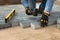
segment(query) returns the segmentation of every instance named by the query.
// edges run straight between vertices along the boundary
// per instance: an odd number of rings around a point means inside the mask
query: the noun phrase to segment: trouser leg
[[[28,0],[21,0],[22,5],[26,8],[27,7],[29,7]]]
[[[44,11],[45,12],[49,12],[50,14],[50,10],[51,11],[55,0],[47,0],[46,5]]]
[[[42,0],[42,1],[39,7],[44,8],[45,8],[45,7],[47,0]]]

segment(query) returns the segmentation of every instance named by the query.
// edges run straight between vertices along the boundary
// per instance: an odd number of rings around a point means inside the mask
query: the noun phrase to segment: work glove
[[[47,12],[44,12],[42,15],[41,19],[40,20],[41,26],[43,27],[48,26],[48,16],[49,16],[51,15]]]
[[[30,9],[29,7],[26,7],[25,10],[26,14],[29,15],[37,16],[38,14],[37,15],[38,9],[32,10],[34,9]]]
[[[38,9],[34,9],[36,10],[33,10],[32,14],[33,16],[37,16],[38,14]]]
[[[32,15],[31,9],[28,8],[30,7],[26,7],[25,9],[25,13],[28,15]]]

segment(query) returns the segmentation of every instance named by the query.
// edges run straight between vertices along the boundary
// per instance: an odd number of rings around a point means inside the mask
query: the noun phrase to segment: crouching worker
[[[39,5],[39,9],[37,11],[36,6],[36,0],[21,0],[22,3],[25,8],[25,11],[27,15],[32,15],[37,16],[39,11],[40,14],[42,14],[42,16],[40,20],[41,26],[43,27],[48,26],[48,21],[50,14],[51,11],[54,3],[54,0],[42,0],[41,4]]]

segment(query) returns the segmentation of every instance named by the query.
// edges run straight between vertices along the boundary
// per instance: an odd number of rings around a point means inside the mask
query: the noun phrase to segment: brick
[[[17,21],[13,22],[12,23],[12,27],[15,26],[19,26],[19,22]]]
[[[33,29],[37,29],[41,28],[40,23],[36,22],[32,22],[34,23],[31,23],[31,28]]]
[[[49,16],[49,22],[48,25],[56,24],[57,22],[56,23],[58,16],[56,16],[57,14],[54,13],[51,13],[51,15]],[[58,15],[60,15],[58,14]]]
[[[57,21],[57,28],[60,29],[60,18],[58,18]]]
[[[60,24],[57,24],[57,28],[60,29]]]
[[[2,23],[4,24],[0,24],[0,29],[11,27],[12,27],[11,23]]]
[[[4,18],[0,16],[0,24],[1,24],[5,23],[5,19]]]
[[[58,18],[57,20],[57,24],[58,22],[60,25],[60,18]]]
[[[20,27],[22,28],[26,28],[30,27],[30,22],[25,21],[21,21],[23,22],[20,22]]]

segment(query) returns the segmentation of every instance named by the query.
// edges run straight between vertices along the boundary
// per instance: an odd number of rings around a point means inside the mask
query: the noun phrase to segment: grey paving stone
[[[36,29],[42,28],[41,27],[39,22],[34,22],[32,23],[31,24],[31,28],[35,30]]]
[[[0,29],[11,27],[12,27],[11,23],[2,23],[4,24],[0,24]]]
[[[60,23],[59,25],[58,22],[56,27],[59,29],[60,29]]]
[[[5,22],[5,18],[1,16],[0,17],[0,24],[6,23]]]
[[[60,18],[58,18],[57,21],[57,28],[60,29]]]
[[[60,18],[58,18],[57,21],[58,24],[60,24]]]
[[[54,16],[56,15],[51,15],[49,18],[48,26],[49,25],[56,24],[58,22],[56,22],[58,17]]]
[[[30,27],[30,22],[29,22],[25,20],[24,20],[20,22],[20,27],[22,28],[26,28]]]
[[[19,22],[17,21],[13,21],[15,22],[11,22],[12,26],[12,27],[17,26],[19,26]]]
[[[19,21],[19,25],[21,23],[22,25],[25,25],[23,27],[25,26],[26,27],[26,25],[29,26],[30,23],[34,24],[34,22],[38,22],[38,20],[41,18],[41,15],[38,16],[36,17],[35,16],[29,16],[25,14],[25,12],[24,12],[25,9],[24,8],[22,5],[6,5],[6,6],[0,6],[0,13],[2,14],[0,16],[2,16],[5,17],[11,11],[11,9],[15,9],[16,10],[16,12],[10,23],[11,22],[12,26],[16,25],[16,23],[18,24],[18,22],[17,21]],[[55,5],[53,6],[52,13],[51,13],[51,16],[49,17],[49,23],[48,23],[49,25],[54,24],[56,22],[57,18],[59,18],[60,17],[60,6]],[[4,23],[4,20],[0,20],[2,24]],[[26,22],[24,20],[27,20]],[[39,25],[39,23],[37,25]],[[14,23],[14,22],[16,22]],[[38,5],[37,5],[38,6]],[[27,24],[28,24],[28,25]]]

